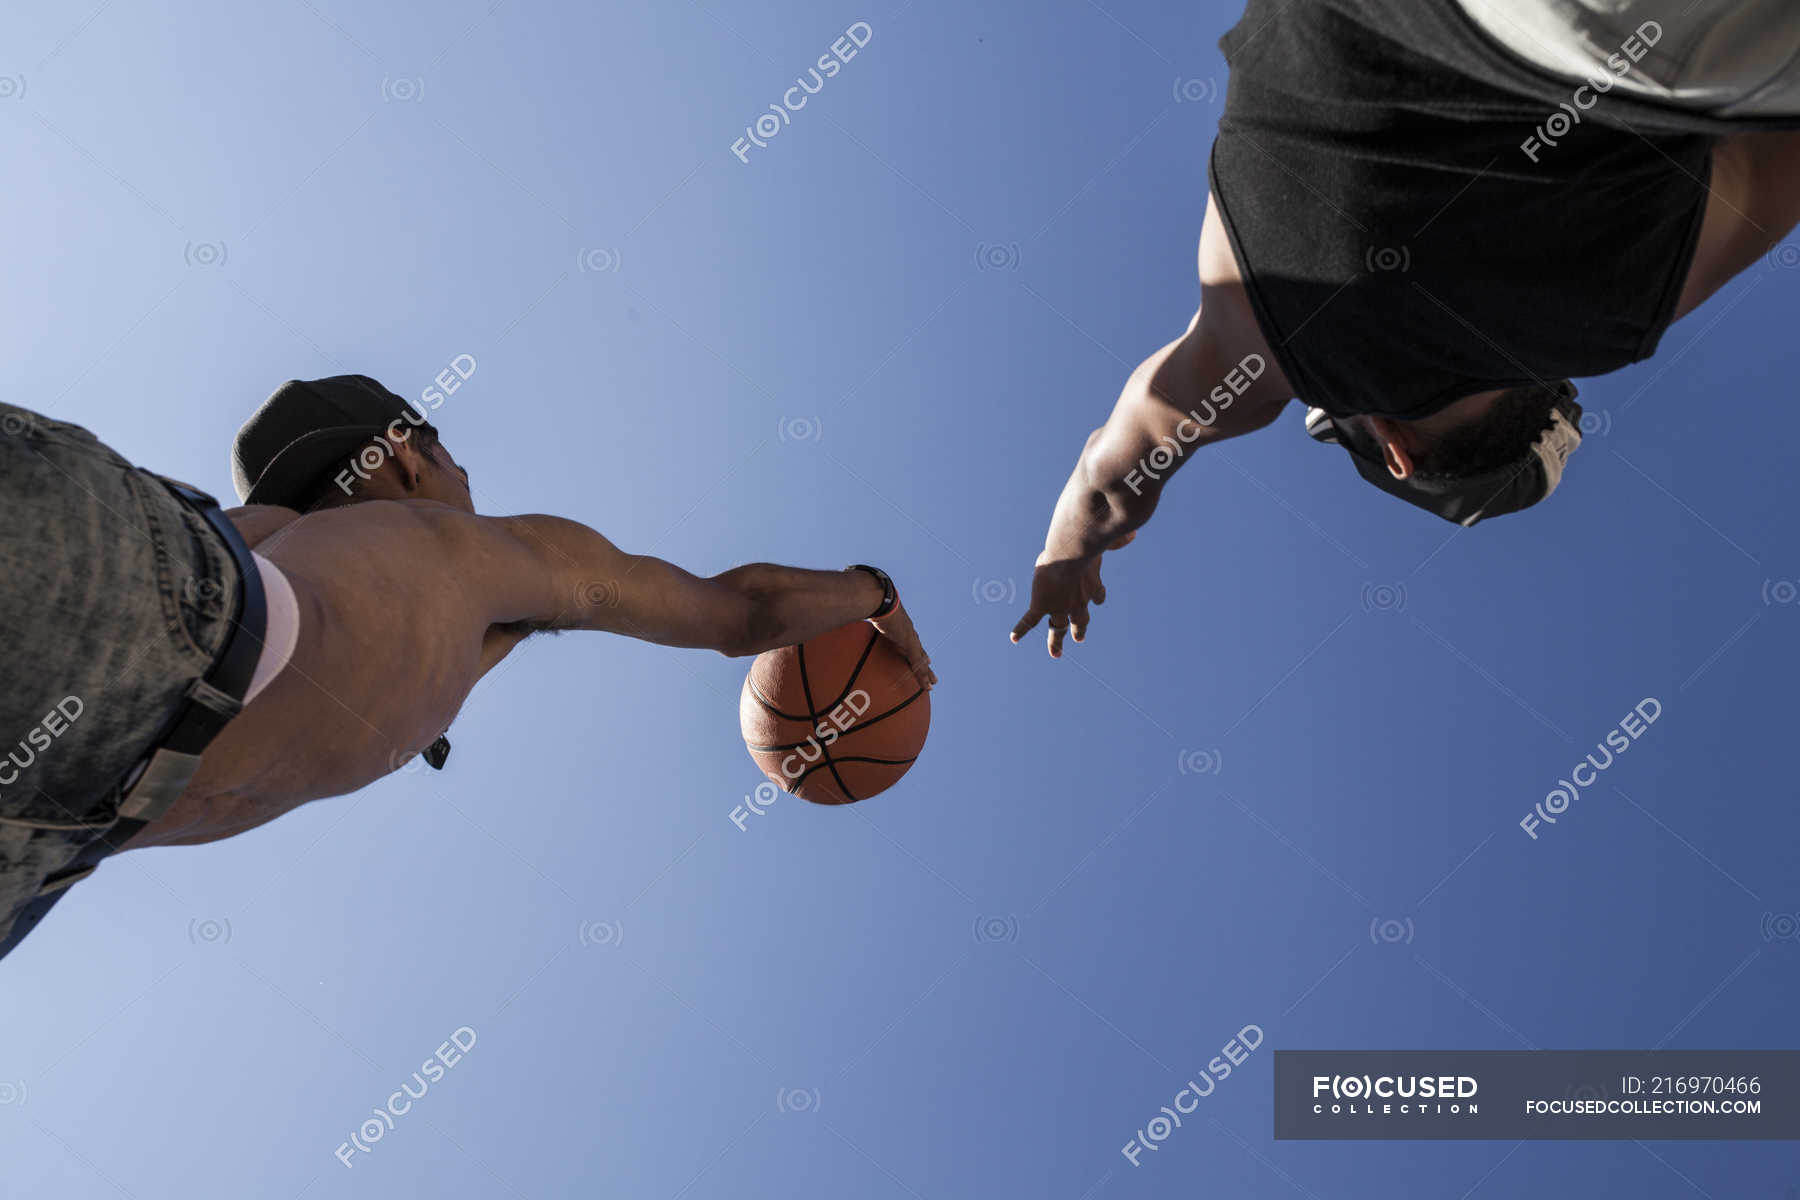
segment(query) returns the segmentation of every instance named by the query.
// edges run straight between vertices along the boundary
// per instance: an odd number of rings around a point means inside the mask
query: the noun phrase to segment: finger
[[[890,614],[890,618],[884,618],[888,623],[888,628],[883,629],[881,624],[871,621],[880,635],[897,649],[906,661],[910,671],[923,686],[928,677],[935,680],[929,669],[929,656],[924,649],[916,629],[909,620],[893,620],[894,614]]]
[[[1071,613],[1071,623],[1070,627],[1073,638],[1077,643],[1084,641],[1087,628],[1090,618],[1089,611],[1085,601]]]
[[[1050,656],[1054,658],[1061,658],[1065,635],[1068,629],[1068,624],[1056,625],[1053,620],[1048,626],[1047,644]]]
[[[1124,535],[1111,544],[1109,550],[1116,550],[1121,549],[1128,545],[1135,540],[1136,534],[1135,530]]]
[[[914,662],[913,667],[915,677],[923,688],[928,689],[936,684],[937,678],[935,672],[931,669],[929,657],[921,653],[920,658]]]
[[[1012,643],[1017,644],[1026,634],[1030,632],[1045,615],[1041,610],[1033,608],[1029,610],[1013,628],[1010,637]]]

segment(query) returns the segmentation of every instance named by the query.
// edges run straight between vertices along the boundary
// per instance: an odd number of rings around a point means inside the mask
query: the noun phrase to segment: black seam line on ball
[[[811,719],[807,716],[787,713],[774,706],[761,692],[753,680],[748,680],[753,698],[768,712],[782,719],[806,722]]]
[[[842,704],[854,688],[855,684],[881,635],[871,627],[869,639],[842,690],[830,708],[835,709],[838,705]]]
[[[925,694],[922,687],[906,699],[881,713],[866,720],[857,720],[850,728],[842,730],[841,736],[847,736],[851,733],[865,729],[900,712]],[[748,749],[759,752],[772,752],[797,749],[811,742],[819,740],[815,734],[807,739],[794,743],[767,745],[749,745]],[[786,719],[805,720],[800,717],[791,717]],[[852,761],[848,758],[842,758],[838,761]]]
[[[811,715],[808,721],[809,727],[815,731],[820,717],[811,691],[809,675],[806,664],[804,643],[796,647],[798,662],[805,700]],[[829,768],[842,794],[850,801],[854,802],[857,798],[851,791],[837,770],[828,746],[821,744],[825,767]]]
[[[775,706],[760,690],[753,679],[748,679],[748,683],[753,699],[769,713],[785,720],[812,721],[812,717],[788,713]],[[871,639],[867,644],[842,692],[831,707],[834,708],[847,698],[880,636],[878,633],[872,633]]]
[[[887,710],[866,720],[860,720],[853,725],[851,729],[844,731],[846,735],[851,732],[866,729],[879,722],[898,713],[912,704],[925,694],[925,689],[921,686],[915,693]]]
[[[916,756],[903,759],[885,759],[868,756],[848,756],[835,761],[846,764],[860,762],[881,765],[907,766],[916,761]],[[829,764],[820,761],[809,767],[797,777],[790,780],[792,786],[787,789],[791,795],[813,773]]]

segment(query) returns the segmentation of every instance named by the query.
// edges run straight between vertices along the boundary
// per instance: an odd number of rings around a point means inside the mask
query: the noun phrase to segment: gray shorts
[[[178,711],[190,681],[205,674],[227,637],[239,587],[236,564],[211,527],[149,472],[134,467],[83,428],[0,402],[0,590],[0,658],[8,686],[0,690],[0,944],[5,942],[20,907],[36,897],[44,882],[112,824],[123,778],[153,749]]]
[[[1625,94],[1726,119],[1800,116],[1800,3],[1784,0],[1456,0],[1476,25],[1514,54],[1549,72],[1575,80],[1604,78]]]

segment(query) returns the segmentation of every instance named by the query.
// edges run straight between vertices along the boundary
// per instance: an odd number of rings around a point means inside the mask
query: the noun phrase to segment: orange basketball
[[[801,645],[764,652],[753,661],[740,696],[740,726],[751,757],[774,785],[819,804],[847,804],[878,794],[900,780],[921,752],[930,726],[930,699],[899,652],[866,622],[857,622],[821,635]]]

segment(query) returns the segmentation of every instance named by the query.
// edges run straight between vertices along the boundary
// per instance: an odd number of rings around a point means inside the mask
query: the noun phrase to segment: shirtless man
[[[1688,0],[1673,6],[1625,0],[1252,0],[1221,44],[1231,68],[1198,254],[1202,305],[1186,332],[1134,370],[1105,425],[1091,434],[1055,507],[1015,643],[1045,620],[1051,657],[1086,635],[1092,605],[1105,599],[1099,564],[1149,520],[1170,477],[1207,445],[1269,427],[1294,397],[1308,406],[1308,433],[1343,448],[1366,483],[1464,527],[1533,505],[1553,492],[1581,435],[1572,377],[1599,375],[1652,355],[1665,329],[1774,250],[1800,218],[1800,69],[1800,8],[1775,0]]]
[[[0,577],[8,593],[0,643],[9,682],[0,715],[0,954],[17,944],[67,886],[116,849],[216,841],[261,825],[308,801],[350,793],[391,772],[440,737],[477,681],[533,632],[590,629],[736,656],[756,655],[865,618],[897,645],[923,689],[936,681],[912,624],[884,572],[864,566],[832,572],[753,563],[704,579],[653,557],[628,554],[582,523],[551,516],[482,517],[475,513],[466,476],[419,411],[363,376],[284,384],[242,430],[235,450],[240,493],[255,502],[224,514],[250,551],[256,587],[247,587],[228,543],[174,483],[132,466],[79,427],[0,403]],[[195,689],[198,676],[216,680],[235,632],[248,622],[250,656],[240,656],[239,692]],[[162,754],[172,716],[189,712],[208,739],[198,757]]]

